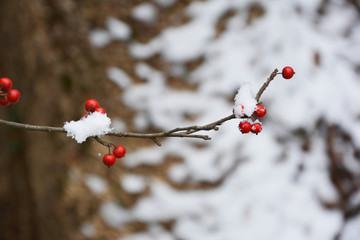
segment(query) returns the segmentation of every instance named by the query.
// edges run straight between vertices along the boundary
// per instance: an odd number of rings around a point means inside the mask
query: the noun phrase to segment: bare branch
[[[146,138],[150,139],[159,146],[161,146],[160,141],[159,143],[158,138],[172,137],[187,138],[196,138],[205,140],[209,140],[211,139],[208,135],[192,134],[201,131],[209,131],[213,130],[217,131],[220,125],[225,122],[235,118],[235,114],[231,114],[231,115],[210,123],[202,126],[198,126],[178,127],[171,130],[155,133],[135,133],[115,132],[111,132],[105,135],[120,137],[142,138]],[[8,121],[0,119],[0,125],[22,129],[28,130],[48,132],[60,132],[65,133],[64,128],[60,127],[42,126],[26,124]],[[255,98],[258,103],[260,98],[260,97],[278,73],[278,69],[275,69],[271,74],[267,80],[262,86],[259,90]],[[110,148],[113,144],[102,140],[99,137],[95,136],[94,139],[101,144]]]
[[[59,127],[43,126],[33,125],[20,123],[8,121],[0,119],[0,125],[16,128],[18,128],[28,130],[38,131],[49,132],[67,132],[63,129],[65,128]]]
[[[170,133],[166,132],[152,133],[133,133],[115,132],[111,132],[106,135],[111,136],[124,137],[139,138],[149,138],[154,141],[154,138],[174,137],[187,138],[198,138],[206,140],[210,140],[211,139],[209,136],[205,135],[190,135],[187,133]]]
[[[275,78],[278,72],[278,71],[277,67],[271,74],[267,80],[262,86],[259,90],[255,98],[258,103],[259,101],[259,100],[261,96],[265,90],[269,85],[271,81]]]

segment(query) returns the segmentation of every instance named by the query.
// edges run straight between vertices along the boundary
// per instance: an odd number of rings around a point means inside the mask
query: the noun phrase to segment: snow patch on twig
[[[235,103],[233,109],[236,118],[240,118],[246,116],[250,117],[253,113],[256,107],[257,102],[254,96],[251,91],[250,84],[248,83],[243,83],[239,90],[237,94],[234,99]]]
[[[111,119],[107,117],[107,114],[102,114],[98,112],[94,112],[86,117],[79,119],[81,120],[75,121],[65,122],[64,126],[63,126],[66,132],[68,137],[72,137],[74,139],[79,143],[84,142],[88,137],[97,136],[103,136],[113,130],[110,127],[111,123]]]

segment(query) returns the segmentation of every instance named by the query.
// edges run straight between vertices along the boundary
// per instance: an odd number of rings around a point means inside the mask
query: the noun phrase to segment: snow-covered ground
[[[297,74],[289,81],[278,75],[260,99],[267,108],[267,114],[263,120],[263,131],[258,135],[248,134],[242,135],[238,130],[238,120],[229,121],[222,125],[219,131],[209,133],[212,138],[203,149],[198,147],[199,140],[181,139],[166,139],[160,148],[155,146],[128,153],[124,163],[131,169],[143,163],[159,164],[169,155],[180,157],[183,162],[173,166],[168,173],[169,179],[175,183],[188,182],[221,182],[216,188],[205,190],[176,190],[162,181],[146,179],[133,175],[123,179],[123,184],[129,192],[138,192],[148,186],[151,194],[143,198],[131,209],[126,209],[114,202],[105,202],[101,209],[101,216],[115,228],[119,228],[126,222],[136,220],[148,223],[148,231],[128,236],[122,240],[203,240],[261,240],[266,239],[289,240],[332,240],[341,231],[341,240],[360,240],[359,216],[344,222],[342,211],[335,208],[326,208],[322,202],[336,202],[339,197],[330,179],[326,140],[316,124],[323,118],[329,124],[338,124],[350,136],[356,146],[360,145],[360,123],[359,119],[360,85],[358,68],[360,61],[360,25],[359,14],[351,4],[341,1],[330,1],[323,15],[317,12],[322,0],[304,1],[264,0],[256,1],[264,8],[264,15],[247,24],[249,0],[208,0],[194,2],[187,7],[186,13],[192,20],[181,26],[167,28],[146,44],[130,41],[128,45],[131,56],[139,61],[134,70],[144,83],[134,85],[123,70],[114,68],[109,69],[109,78],[124,90],[123,101],[137,112],[134,124],[140,132],[150,126],[166,130],[181,126],[206,124],[231,114],[233,103],[228,101],[243,83],[249,82],[254,94],[275,68],[292,66]],[[90,42],[101,48],[111,41],[129,39],[130,26],[113,19],[108,21],[108,30],[96,30],[90,34]],[[132,14],[141,21],[156,21],[157,8],[167,1],[158,1],[137,7]],[[188,81],[198,84],[198,91],[177,90],[167,86],[166,79],[173,74],[187,77]],[[142,61],[158,53],[173,67],[167,72],[161,72]],[[292,133],[301,128],[311,139],[311,149],[303,152],[300,139]],[[224,31],[217,36],[216,23],[229,11],[235,12],[228,20]],[[201,57],[205,59],[196,70],[189,72],[183,67],[186,62]],[[355,171],[360,168],[360,163],[350,153],[344,157]],[[164,229],[159,222],[175,220],[171,231]],[[186,118],[186,114],[197,115],[193,122]],[[359,205],[359,196],[352,204]]]

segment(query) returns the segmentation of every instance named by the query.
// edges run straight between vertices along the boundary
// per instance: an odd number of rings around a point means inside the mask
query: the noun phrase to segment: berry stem
[[[262,86],[259,90],[255,98],[258,103],[259,101],[259,100],[261,96],[266,89],[269,85],[271,81],[275,78],[278,72],[278,71],[277,67],[271,74],[267,80]]]
[[[110,147],[115,145],[111,144],[113,143],[107,142],[105,141],[96,136],[94,137],[93,137],[96,141],[105,146],[109,148],[109,155],[110,153]]]

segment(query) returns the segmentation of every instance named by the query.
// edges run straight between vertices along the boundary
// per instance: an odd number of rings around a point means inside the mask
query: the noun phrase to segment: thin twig
[[[170,134],[166,132],[152,133],[134,133],[114,132],[109,132],[109,133],[105,135],[112,136],[122,137],[139,138],[149,138],[154,141],[154,138],[174,137],[187,138],[200,138],[205,140],[209,140],[211,139],[209,136],[205,135],[191,135],[184,133],[172,133]]]
[[[269,78],[267,80],[262,86],[259,90],[255,98],[258,103],[261,96],[265,90],[269,85],[271,81],[275,78],[278,72],[278,71],[277,67],[271,74]]]
[[[172,137],[187,138],[197,138],[205,140],[209,140],[211,139],[208,135],[192,134],[201,131],[208,131],[213,130],[217,131],[220,125],[225,122],[235,118],[235,114],[231,114],[231,115],[210,123],[202,126],[198,126],[178,127],[171,130],[155,133],[136,133],[114,132],[110,132],[105,135],[120,137],[142,138],[146,138],[150,139],[159,146],[161,146],[160,141],[159,143],[158,138]],[[40,126],[20,123],[9,121],[4,120],[0,119],[0,125],[17,128],[28,130],[48,132],[60,132],[64,133],[66,132],[63,127]],[[271,74],[267,80],[262,86],[259,90],[255,98],[258,103],[260,98],[260,97],[278,73],[278,69],[275,69]],[[114,144],[101,140],[99,137],[95,136],[94,139],[104,146],[110,147]]]
[[[155,136],[153,139],[152,137],[153,142],[159,146],[161,146],[161,144]]]
[[[96,136],[92,138],[96,139],[95,140],[101,144],[110,148],[112,146],[114,146],[114,144],[107,142],[101,139],[97,136]]]
[[[59,127],[43,126],[33,125],[20,123],[9,121],[4,120],[0,119],[0,125],[16,128],[18,128],[28,130],[38,131],[49,132],[67,132],[63,129],[65,128]]]

